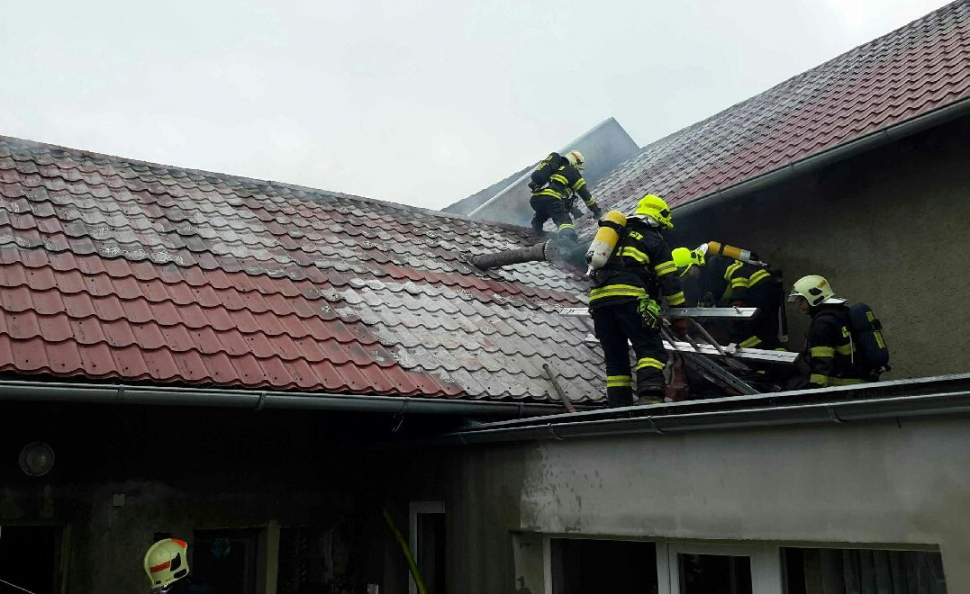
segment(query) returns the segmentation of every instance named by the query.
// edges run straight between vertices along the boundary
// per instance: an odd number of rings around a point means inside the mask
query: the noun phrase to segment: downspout
[[[370,413],[416,414],[476,415],[515,417],[552,415],[561,412],[560,404],[525,403],[467,400],[335,394],[329,393],[216,389],[100,384],[73,384],[50,382],[0,381],[0,401],[85,403],[220,407],[260,410],[305,410]]]
[[[688,215],[716,201],[726,202],[828,165],[851,157],[897,140],[929,129],[957,118],[970,114],[970,98],[964,98],[955,102],[905,121],[882,129],[860,138],[799,160],[794,161],[782,167],[759,176],[727,187],[721,188],[681,206],[673,207],[679,216]]]

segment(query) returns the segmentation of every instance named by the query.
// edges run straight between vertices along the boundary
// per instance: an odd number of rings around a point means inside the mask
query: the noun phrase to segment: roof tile
[[[0,137],[0,371],[130,381],[451,398],[550,398],[540,362],[550,360],[577,378],[571,392],[577,401],[601,399],[600,354],[584,345],[585,327],[560,319],[556,305],[582,306],[586,289],[577,278],[537,263],[486,273],[470,269],[459,256],[525,245],[531,236],[521,229],[479,223],[405,206],[290,186],[148,164]]]
[[[670,205],[682,205],[724,189],[952,103],[970,98],[970,2],[958,0],[904,27],[861,46],[720,113],[645,147],[642,152],[598,183],[594,191],[600,204],[628,211],[646,191],[664,196]],[[581,221],[590,230],[592,222]]]

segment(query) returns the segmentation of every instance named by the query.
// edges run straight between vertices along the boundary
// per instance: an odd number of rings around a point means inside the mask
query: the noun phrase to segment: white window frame
[[[783,594],[781,557],[780,546],[768,544],[722,544],[706,542],[674,542],[676,543],[657,543],[657,560],[658,582],[666,581],[668,594],[680,594],[679,554],[719,555],[726,556],[749,557],[751,566],[752,594]],[[664,590],[662,584],[659,591],[663,594]],[[661,548],[665,549],[661,555]]]
[[[771,543],[737,544],[706,541],[675,541],[660,539],[649,539],[594,537],[585,536],[581,539],[638,542],[651,542],[655,544],[657,568],[658,594],[680,594],[679,573],[679,553],[694,554],[743,556],[751,558],[752,586],[752,594],[783,594],[783,574],[781,564],[781,545]],[[551,542],[553,538],[564,539],[572,537],[546,535],[543,539],[544,573],[544,594],[552,594],[552,553]]]
[[[409,546],[416,565],[418,562],[418,518],[419,514],[442,514],[446,513],[444,501],[412,501],[409,505]],[[409,594],[417,594],[417,586],[412,576],[409,576]]]
[[[680,553],[740,556],[748,556],[751,560],[753,594],[782,594],[784,590],[784,577],[782,557],[782,549],[789,548],[818,549],[850,549],[880,551],[929,552],[940,553],[938,545],[870,543],[849,543],[806,541],[780,542],[752,542],[697,540],[676,540],[645,537],[626,537],[591,535],[562,535],[542,534],[543,594],[552,594],[552,540],[573,539],[655,543],[656,550],[658,589],[658,594],[679,594],[679,557]],[[946,578],[946,566],[943,574]]]

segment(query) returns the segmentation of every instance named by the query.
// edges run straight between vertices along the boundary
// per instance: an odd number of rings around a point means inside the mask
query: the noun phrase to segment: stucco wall
[[[706,240],[718,240],[748,248],[784,271],[786,290],[802,275],[815,273],[826,276],[840,296],[870,304],[884,322],[894,370],[885,378],[904,378],[970,371],[969,311],[965,304],[970,291],[970,266],[962,248],[970,229],[970,118],[946,125],[727,204],[709,207],[678,217],[675,209],[676,232],[671,243],[695,246]],[[789,306],[792,348],[801,348],[808,319]]]
[[[449,552],[454,560],[450,588],[465,593],[544,591],[536,554],[515,569],[513,539],[517,532],[649,538],[756,540],[777,542],[872,543],[941,546],[949,592],[970,591],[970,460],[970,418],[938,418],[890,422],[577,440],[468,450],[456,469],[449,501],[450,520],[462,525],[450,532]]]

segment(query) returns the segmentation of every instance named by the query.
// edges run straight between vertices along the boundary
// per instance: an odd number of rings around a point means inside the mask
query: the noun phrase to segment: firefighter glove
[[[582,211],[579,208],[575,207],[571,207],[569,210],[571,216],[575,219],[581,218],[583,215]]]
[[[655,300],[647,296],[641,296],[638,302],[638,310],[642,319],[643,327],[655,330],[661,328],[661,311],[660,304]]]
[[[541,186],[541,184],[537,184],[536,182],[529,182],[528,187],[534,192],[535,192],[539,190]]]
[[[598,205],[594,205],[590,207],[590,211],[595,219],[599,220],[598,219],[602,218],[603,211],[602,210]]]

